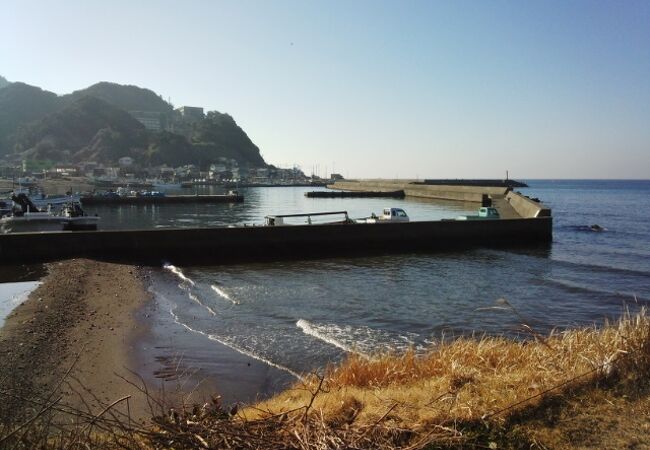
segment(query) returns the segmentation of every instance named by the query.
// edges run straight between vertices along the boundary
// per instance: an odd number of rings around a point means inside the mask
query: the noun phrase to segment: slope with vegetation
[[[266,165],[257,147],[230,115],[210,111],[203,120],[192,124],[189,138],[166,131],[154,132],[146,129],[128,113],[132,111],[158,112],[164,120],[172,121],[173,107],[152,91],[134,86],[126,86],[113,83],[102,82],[59,98],[56,94],[21,83],[14,83],[0,90],[0,157],[9,156],[15,159],[42,160],[61,162],[97,161],[108,164],[115,163],[121,156],[131,156],[140,164],[145,166],[166,164],[172,166],[195,164],[205,169],[222,157],[235,159],[243,166],[262,167]]]
[[[20,82],[16,82],[0,89],[0,157],[12,152],[13,148],[15,135],[20,127],[43,118],[48,115],[62,108],[62,102],[56,94]]]
[[[18,131],[15,142],[15,149],[28,159],[63,161],[75,161],[80,159],[78,153],[89,145],[93,145],[91,151],[80,152],[81,155],[90,155],[99,157],[101,162],[113,161],[122,156],[125,151],[135,145],[144,143],[144,126],[126,112],[94,97],[83,97],[78,100],[36,122],[26,126]]]
[[[66,103],[72,103],[84,97],[91,96],[102,100],[116,107],[126,111],[148,111],[164,113],[172,113],[172,106],[151,90],[131,85],[123,85],[107,82],[100,82],[81,90],[75,91],[70,94],[62,96],[62,100]]]
[[[647,435],[650,423],[650,319],[643,310],[638,316],[625,315],[618,323],[610,323],[601,328],[584,328],[543,336],[533,333],[529,341],[515,341],[499,337],[465,338],[439,343],[426,354],[382,355],[369,359],[353,356],[341,365],[327,369],[323,375],[313,374],[274,398],[243,408],[223,408],[216,397],[212,403],[203,405],[177,405],[172,409],[158,398],[151,397],[152,421],[151,425],[134,424],[123,405],[125,399],[108,400],[100,415],[85,411],[71,410],[62,404],[42,412],[40,420],[25,421],[0,432],[0,439],[19,448],[68,448],[72,446],[114,449],[222,449],[433,449],[480,448],[499,449],[648,448]]]

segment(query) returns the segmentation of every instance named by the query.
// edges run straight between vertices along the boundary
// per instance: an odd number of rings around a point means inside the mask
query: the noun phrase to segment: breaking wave
[[[340,326],[336,324],[316,324],[300,318],[295,324],[304,333],[347,352],[357,354],[370,360],[370,355],[388,352],[401,352],[411,348],[417,351],[423,351],[424,347],[415,343],[414,339],[419,336],[414,333],[397,334],[364,326],[359,327],[345,326]]]
[[[193,280],[185,275],[180,268],[166,262],[163,267],[164,269],[168,270],[177,276],[182,282],[178,287],[182,289],[187,292],[188,297],[193,301],[207,310],[212,316],[216,316],[216,311],[206,304],[193,292],[193,287],[197,286]]]
[[[211,289],[221,297],[226,300],[230,301],[231,303],[235,305],[240,304],[240,302],[239,301],[234,299],[227,293],[222,289],[217,286],[216,284],[211,284]]]
[[[289,368],[269,360],[249,350],[243,348],[228,340],[213,334],[209,334],[193,328],[181,321],[174,311],[173,306],[169,311],[175,323],[194,333],[202,335],[213,341],[215,341],[241,354],[259,361],[270,366],[288,373],[301,381],[305,379],[301,375]]]
[[[611,290],[592,285],[587,285],[553,277],[545,277],[544,280],[546,283],[556,285],[569,291],[580,292],[584,292],[596,294],[601,294],[625,298],[629,301],[639,301],[648,302],[650,300],[640,295],[638,295],[632,292]]]
[[[302,330],[305,334],[309,335],[343,350],[347,352],[360,354],[360,355],[368,359],[368,356],[353,348],[335,337],[338,333],[339,329],[335,326],[327,325],[323,326],[315,325],[303,319],[299,319],[296,323],[296,326]]]
[[[184,274],[181,269],[169,263],[165,263],[163,266],[164,269],[168,270],[173,273],[179,278],[183,281],[193,286],[195,285],[195,282]]]
[[[216,316],[216,313],[212,308],[201,301],[200,298],[190,291],[188,289],[188,297],[198,304],[206,309],[211,315]]]

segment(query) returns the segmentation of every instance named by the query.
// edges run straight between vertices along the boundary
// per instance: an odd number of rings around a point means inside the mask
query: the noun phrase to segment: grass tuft
[[[638,315],[625,314],[620,320],[604,325],[552,333],[545,337],[531,331],[531,341],[516,341],[500,337],[462,338],[440,343],[421,356],[410,350],[401,355],[379,355],[368,359],[353,355],[340,365],[328,367],[322,376],[313,375],[269,400],[237,410],[220,407],[217,397],[211,404],[179,407],[154,414],[151,428],[134,427],[129,420],[110,411],[118,401],[108,406],[102,415],[90,416],[77,412],[71,417],[76,421],[74,426],[62,428],[64,420],[36,417],[31,421],[0,429],[0,448],[100,448],[155,449],[170,448],[311,449],[316,450],[354,448],[416,449],[433,448],[572,448],[577,445],[614,448],[634,446],[646,438],[648,423],[641,412],[650,410],[650,319],[643,309]],[[54,402],[43,407],[63,415],[67,412]]]

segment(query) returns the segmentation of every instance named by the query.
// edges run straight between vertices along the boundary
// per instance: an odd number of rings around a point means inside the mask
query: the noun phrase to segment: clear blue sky
[[[177,106],[190,105],[231,113],[258,146],[268,162],[283,165],[299,164],[308,173],[318,164],[321,174],[334,170],[353,177],[502,177],[507,169],[517,178],[650,178],[650,1],[389,1],[132,1],[53,1],[5,0],[0,6],[0,74],[12,81],[23,81],[62,94],[103,80],[149,87]]]

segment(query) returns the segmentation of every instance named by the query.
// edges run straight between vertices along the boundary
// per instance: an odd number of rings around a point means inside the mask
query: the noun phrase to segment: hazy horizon
[[[298,165],[307,173],[339,172],[350,178],[504,178],[507,169],[513,179],[647,179],[650,175],[650,24],[650,3],[635,0],[623,3],[599,1],[549,2],[325,2],[201,2],[142,1],[134,4],[121,0],[109,3],[89,2],[8,1],[3,5],[4,25],[0,31],[0,61],[0,75],[64,95],[103,80],[149,88],[177,106],[188,105],[230,113],[260,149],[266,162],[281,166]]]

